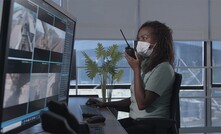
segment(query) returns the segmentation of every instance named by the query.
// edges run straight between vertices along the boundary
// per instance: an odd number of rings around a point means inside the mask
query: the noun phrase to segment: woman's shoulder
[[[168,72],[172,72],[170,73],[174,72],[174,69],[172,65],[168,62],[163,62],[159,64],[153,69],[156,71],[161,72],[165,72],[163,73]]]
[[[168,62],[163,62],[159,64],[155,67],[158,68],[164,68],[173,69],[173,66]]]

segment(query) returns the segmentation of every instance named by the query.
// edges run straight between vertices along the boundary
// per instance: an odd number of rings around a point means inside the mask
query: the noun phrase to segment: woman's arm
[[[142,84],[141,74],[140,69],[135,69],[134,72],[134,92],[137,103],[139,109],[142,110],[144,109],[153,103],[156,99],[157,97],[158,99],[159,95],[151,91],[150,91],[143,89]]]
[[[93,105],[100,107],[112,107],[118,110],[119,111],[129,111],[129,107],[131,103],[130,98],[127,98],[119,101],[107,102],[103,102],[94,98],[91,98],[88,100],[92,106]]]
[[[103,104],[108,107],[112,107],[119,111],[124,111],[129,112],[129,107],[131,103],[130,98],[127,98],[119,101],[107,102]]]
[[[141,70],[141,65],[140,67],[141,63],[139,62],[141,62],[140,58],[136,55],[136,59],[132,58],[126,53],[125,52],[125,57],[127,60],[129,65],[130,65],[134,72],[134,92],[137,103],[139,109],[141,110],[145,109],[145,108],[153,103],[159,95],[151,91],[146,90],[142,87]]]

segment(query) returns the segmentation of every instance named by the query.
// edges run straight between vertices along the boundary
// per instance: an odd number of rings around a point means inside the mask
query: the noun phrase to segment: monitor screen
[[[39,121],[39,112],[42,110],[47,110],[46,103],[51,100],[67,102],[69,89],[69,80],[71,69],[71,59],[73,50],[76,19],[65,11],[49,0],[14,0],[10,1],[6,0],[9,4],[10,13],[8,29],[7,45],[6,50],[6,59],[4,68],[3,81],[1,95],[1,133],[9,132],[13,130],[33,122]]]

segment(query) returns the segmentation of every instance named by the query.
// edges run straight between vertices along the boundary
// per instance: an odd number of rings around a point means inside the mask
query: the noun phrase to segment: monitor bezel
[[[8,55],[8,45],[9,39],[8,38],[10,34],[9,30],[10,31],[11,19],[13,18],[9,17],[13,15],[11,13],[12,7],[12,3],[15,1],[11,1],[3,0],[2,18],[2,22],[1,25],[2,25],[0,38],[1,44],[7,44],[5,45],[0,45],[0,52],[2,59],[0,59],[1,60],[0,73],[0,85],[1,89],[0,94],[0,109],[1,113],[0,116],[0,120],[1,122],[3,117],[2,113],[3,109],[4,93],[4,89],[3,91],[5,84],[5,77],[6,71],[5,71],[7,67],[7,56],[5,55]],[[1,123],[0,125],[1,127]]]

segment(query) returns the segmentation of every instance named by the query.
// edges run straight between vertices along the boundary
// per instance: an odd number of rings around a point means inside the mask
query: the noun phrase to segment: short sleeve
[[[167,62],[166,63],[164,62],[155,67],[152,71],[147,77],[146,75],[144,76],[148,78],[144,78],[144,82],[145,90],[147,90],[152,91],[161,96],[169,87],[170,89],[172,82],[173,84],[174,78],[174,71],[171,65]]]

